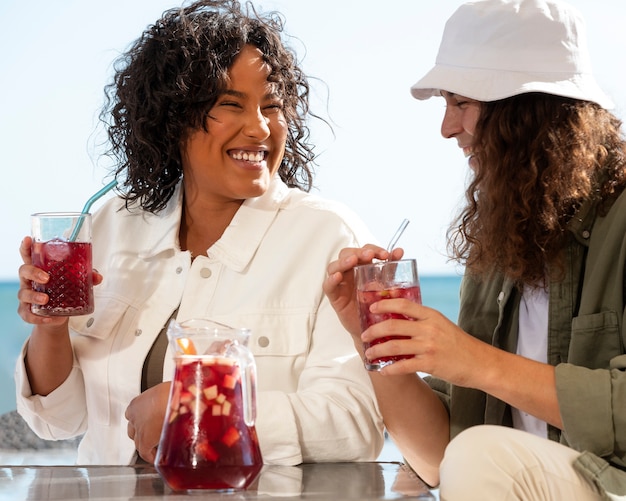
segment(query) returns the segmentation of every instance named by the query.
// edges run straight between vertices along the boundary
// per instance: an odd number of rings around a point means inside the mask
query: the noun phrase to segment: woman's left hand
[[[125,412],[125,416],[128,421],[127,432],[130,439],[134,440],[136,449],[141,458],[150,463],[154,462],[169,398],[170,382],[164,382],[146,390],[131,401]]]

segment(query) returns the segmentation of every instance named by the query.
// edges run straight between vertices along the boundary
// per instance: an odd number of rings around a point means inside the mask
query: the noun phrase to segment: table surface
[[[325,500],[383,500],[402,499],[433,500],[437,499],[428,488],[408,467],[398,462],[366,462],[362,463],[323,463],[282,466],[265,465],[256,480],[247,490],[228,493],[197,491],[191,494],[174,492],[166,486],[153,466],[140,465],[130,466],[0,466],[0,500],[38,500],[53,500],[66,501],[96,499],[100,501],[129,500],[147,501],[161,499],[173,500],[192,499],[257,500],[267,498]]]

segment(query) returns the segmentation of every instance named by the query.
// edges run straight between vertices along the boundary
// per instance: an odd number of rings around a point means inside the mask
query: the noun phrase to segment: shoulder
[[[613,240],[621,240],[626,238],[626,189],[617,197],[606,214],[601,214],[596,217],[591,235],[592,241],[597,240],[603,241],[607,238]]]
[[[331,231],[347,231],[353,233],[357,241],[373,242],[374,238],[366,224],[358,214],[347,205],[341,202],[325,198],[316,193],[307,193],[295,188],[290,188],[281,209],[295,217],[301,219],[303,223],[309,224],[313,227],[324,227],[326,232]]]

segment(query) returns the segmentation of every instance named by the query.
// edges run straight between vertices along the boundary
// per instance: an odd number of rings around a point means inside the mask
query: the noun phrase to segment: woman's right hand
[[[353,273],[353,268],[358,265],[371,263],[375,259],[383,260],[387,259],[400,260],[405,252],[400,248],[393,249],[391,253],[381,247],[372,244],[368,244],[361,248],[345,248],[340,251],[338,259],[330,263],[327,268],[327,277],[323,284],[323,289],[331,304],[335,310],[343,326],[348,330],[355,340],[356,345],[361,345],[360,337],[361,331]]]
[[[33,282],[44,284],[49,280],[49,276],[47,272],[34,266],[31,258],[32,238],[27,236],[22,240],[19,251],[23,262],[19,269],[19,280],[20,286],[18,292],[18,314],[25,322],[35,325],[45,325],[58,327],[68,323],[68,317],[50,317],[33,314],[31,310],[31,304],[44,305],[48,302],[49,298],[47,294],[33,290],[32,285]]]
[[[31,304],[44,305],[48,302],[49,298],[47,294],[33,290],[32,285],[33,282],[44,284],[48,282],[49,278],[49,274],[43,270],[34,266],[31,259],[32,238],[28,236],[22,240],[19,251],[24,264],[21,265],[18,272],[20,285],[18,292],[18,314],[25,322],[35,325],[44,325],[58,327],[68,323],[68,317],[50,317],[39,315],[32,313],[31,308]],[[97,285],[101,283],[104,277],[94,269],[93,276],[93,284]]]

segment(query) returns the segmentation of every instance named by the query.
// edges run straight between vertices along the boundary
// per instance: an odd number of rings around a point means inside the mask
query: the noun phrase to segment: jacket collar
[[[272,181],[268,189],[262,196],[245,200],[220,238],[207,252],[210,260],[217,260],[236,271],[242,271],[248,264],[256,252],[277,214],[286,201],[290,190],[277,175]],[[133,210],[128,216],[137,217],[138,223],[133,233],[135,242],[141,242],[138,253],[140,258],[148,259],[162,252],[180,252],[180,246],[178,237],[182,211],[183,189],[181,181],[167,206],[156,215],[139,210]]]
[[[567,224],[567,227],[572,233],[578,242],[588,248],[592,229],[596,218],[597,206],[598,202],[596,200],[586,199],[578,210]]]

